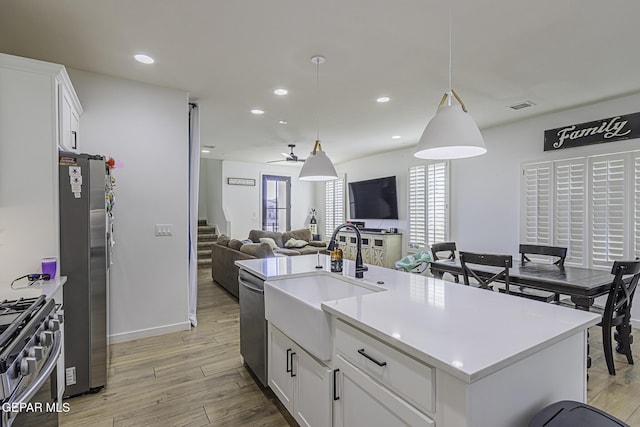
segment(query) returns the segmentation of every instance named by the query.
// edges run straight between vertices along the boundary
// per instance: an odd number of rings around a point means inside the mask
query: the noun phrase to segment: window
[[[344,190],[345,186],[345,178],[343,177],[335,180],[326,181],[325,186],[325,207],[326,211],[325,232],[325,236],[329,239],[333,231],[336,227],[344,222],[345,218],[344,214],[345,204]]]
[[[568,247],[566,264],[590,267],[610,267],[614,260],[632,259],[640,255],[640,151],[636,151],[523,165],[521,200],[521,243],[545,244]]]
[[[266,231],[277,231],[281,232],[290,230],[290,200],[291,178],[283,176],[263,175],[262,180],[262,229]]]
[[[430,246],[434,243],[448,241],[448,163],[440,161],[411,167],[409,171],[409,204],[408,209],[409,231],[409,248],[414,249],[423,249]]]

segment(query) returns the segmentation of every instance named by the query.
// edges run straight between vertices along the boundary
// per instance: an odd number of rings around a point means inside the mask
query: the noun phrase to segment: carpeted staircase
[[[211,268],[212,265],[211,260],[212,245],[216,240],[218,236],[216,233],[215,227],[207,225],[207,220],[198,220],[198,240],[197,245],[198,265],[198,269]]]

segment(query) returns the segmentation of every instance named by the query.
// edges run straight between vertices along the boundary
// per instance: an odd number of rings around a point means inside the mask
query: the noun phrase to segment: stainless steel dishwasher
[[[240,325],[240,351],[244,361],[259,380],[263,386],[267,386],[267,322],[265,318],[264,289],[264,280],[240,268],[238,277],[239,285]]]

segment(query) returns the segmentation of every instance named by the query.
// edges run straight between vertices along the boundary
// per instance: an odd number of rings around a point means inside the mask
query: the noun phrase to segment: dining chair
[[[493,290],[492,282],[500,282],[505,284],[505,292],[509,294],[509,271],[513,263],[511,255],[505,255],[485,254],[466,252],[460,252],[460,260],[462,268],[464,284],[470,286],[470,276],[478,282],[478,287],[485,289]],[[498,267],[503,269],[490,276],[480,275],[473,269],[473,265],[478,265]]]
[[[444,260],[455,260],[456,256],[455,252],[456,250],[456,242],[442,242],[440,243],[436,243],[431,246],[433,261]],[[455,274],[452,274],[456,283],[459,283],[459,275]],[[443,251],[444,252],[448,253],[444,256],[442,255]]]
[[[559,258],[552,263],[560,267],[563,267],[567,253],[567,247],[549,246],[539,245],[523,244],[519,244],[519,252],[521,255],[521,263],[523,266],[527,262],[532,262],[526,255],[542,255],[552,257],[556,257]]]
[[[614,277],[606,302],[602,319],[599,324],[602,328],[602,338],[606,363],[610,375],[615,375],[611,335],[611,328],[616,327],[615,339],[618,343],[617,351],[625,355],[629,364],[634,364],[631,349],[632,340],[630,319],[633,297],[640,278],[640,260],[633,261],[615,261],[611,271]]]
[[[548,257],[557,258],[552,262],[562,270],[568,249],[564,247],[526,244],[519,244],[519,252],[521,256],[521,266],[534,262],[526,255],[541,255]],[[561,294],[529,288],[522,286],[512,286],[509,292],[513,295],[544,302],[554,302],[559,303]]]

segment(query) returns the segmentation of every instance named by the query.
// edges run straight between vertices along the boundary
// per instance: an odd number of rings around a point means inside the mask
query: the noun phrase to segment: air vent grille
[[[531,107],[536,105],[536,104],[530,101],[523,101],[523,102],[513,105],[512,105],[507,108],[510,108],[514,110],[520,110],[522,109]]]

